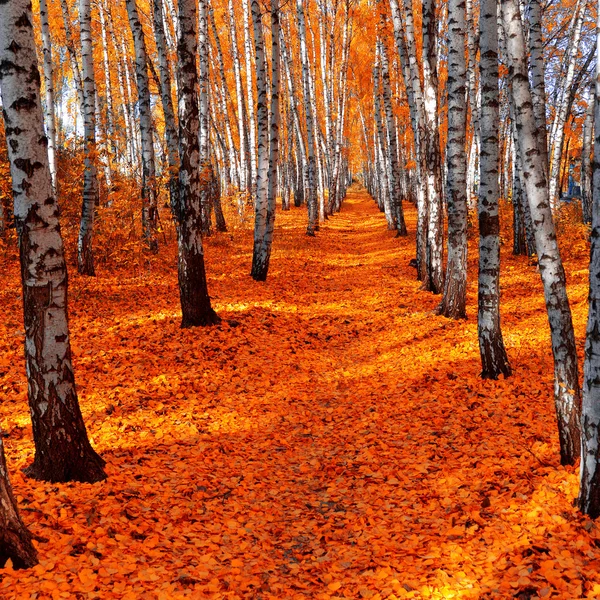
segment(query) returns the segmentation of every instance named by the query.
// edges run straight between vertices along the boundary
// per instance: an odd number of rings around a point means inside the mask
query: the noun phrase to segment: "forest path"
[[[414,234],[398,240],[366,193],[352,189],[342,211],[324,224],[316,238],[305,237],[305,208],[278,214],[269,281],[260,285],[249,278],[252,234],[245,228],[206,241],[210,291],[224,324],[210,329],[180,330],[173,244],[139,274],[101,272],[95,282],[72,275],[72,326],[76,375],[84,414],[94,444],[107,461],[108,481],[97,485],[53,485],[25,480],[19,469],[32,459],[19,323],[18,271],[14,255],[8,264],[1,299],[8,313],[0,329],[4,399],[0,408],[12,479],[26,523],[49,542],[38,543],[42,564],[32,571],[0,577],[0,598],[15,598],[36,591],[39,598],[246,598],[250,599],[405,598],[577,598],[600,581],[599,549],[589,542],[592,534],[571,504],[576,491],[576,472],[559,468],[551,394],[552,373],[543,304],[529,298],[539,276],[520,259],[503,256],[511,275],[505,283],[505,336],[517,375],[507,381],[480,382],[474,303],[474,259],[470,257],[469,321],[452,322],[431,314],[439,299],[421,291],[409,262],[414,254]],[[406,206],[408,227],[414,233],[415,209]],[[579,330],[582,311],[576,296],[575,311]]]

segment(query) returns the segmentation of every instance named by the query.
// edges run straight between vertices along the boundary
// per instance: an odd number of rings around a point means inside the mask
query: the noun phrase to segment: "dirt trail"
[[[472,257],[468,321],[456,323],[431,315],[438,299],[420,290],[409,262],[414,253],[414,235],[400,240],[385,229],[385,219],[365,193],[352,191],[341,213],[325,223],[315,239],[304,236],[305,209],[278,214],[270,280],[261,285],[250,280],[251,232],[241,231],[207,241],[210,292],[224,325],[204,330],[180,331],[173,248],[164,251],[141,278],[103,273],[92,283],[73,275],[71,311],[76,373],[84,415],[95,445],[107,461],[109,480],[99,485],[52,485],[24,480],[19,469],[30,461],[33,453],[26,405],[16,261],[6,267],[2,301],[8,308],[0,328],[3,401],[0,410],[13,482],[25,520],[36,534],[49,540],[38,545],[42,563],[30,572],[0,574],[0,598],[115,598],[237,598],[260,599],[325,598],[559,598],[600,597],[600,551],[592,540],[600,535],[572,507],[577,474],[559,467],[551,395],[552,374],[543,304],[534,296],[538,277],[521,259],[504,257],[509,276],[504,282],[505,334],[516,377],[501,382],[480,382],[474,305],[475,286]],[[414,233],[415,212],[407,207],[407,224]],[[579,330],[582,308],[575,301]]]

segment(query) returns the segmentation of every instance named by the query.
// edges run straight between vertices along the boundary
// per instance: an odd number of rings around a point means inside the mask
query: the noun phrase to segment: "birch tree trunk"
[[[17,503],[10,484],[2,439],[0,437],[0,568],[4,567],[6,563],[10,558],[15,569],[28,569],[38,564],[38,553],[32,543],[32,536],[20,517],[18,512]],[[0,8],[0,18],[6,18]]]
[[[406,236],[407,232],[402,205],[401,177],[398,159],[398,148],[392,101],[390,81],[389,66],[386,51],[384,44],[380,40],[381,76],[381,80],[389,140],[388,152],[390,156],[390,177],[393,197],[391,202],[396,220],[397,232],[399,236]]]
[[[480,50],[481,54],[480,69],[481,86],[480,139],[481,143],[478,215],[479,219],[478,335],[482,369],[482,379],[497,379],[501,374],[507,377],[512,374],[504,344],[500,322],[500,290],[499,285],[500,263],[500,232],[498,208],[499,200],[499,180],[498,175],[499,141],[498,36],[497,13],[497,0],[481,0],[480,11]]]
[[[427,169],[425,146],[425,121],[423,93],[416,56],[416,42],[414,30],[411,0],[405,0],[402,11],[397,0],[390,0],[392,12],[395,39],[399,57],[403,68],[403,73],[409,105],[415,147],[417,175],[416,179],[417,185],[416,195],[417,199],[417,231],[416,238],[417,279],[423,282],[424,287],[428,287],[427,250],[428,194],[426,177]]]
[[[233,104],[230,94],[226,79],[223,52],[214,16],[214,11],[212,7],[209,8],[209,18],[217,52],[217,60],[219,77],[216,79],[215,86],[218,91],[217,96],[220,109],[227,138],[227,146],[226,153],[228,158],[229,166],[227,177],[234,181],[237,188],[240,189],[240,180],[238,162],[242,162],[243,159],[239,161],[233,139],[232,129],[229,111],[229,105]],[[231,182],[229,181],[227,185],[227,189]]]
[[[549,199],[549,192],[542,158],[539,151],[538,132],[534,114],[528,75],[524,36],[520,13],[516,0],[501,0],[502,21],[505,32],[508,64],[518,130],[518,142],[523,162],[524,180],[532,219],[534,223],[536,247],[551,332],[555,377],[554,393],[560,442],[561,464],[573,464],[580,453],[580,426],[581,402],[575,341],[570,308],[566,291],[566,277],[559,252]]]
[[[152,0],[153,23],[159,64],[160,92],[165,124],[165,135],[169,168],[169,188],[171,209],[175,220],[179,221],[181,208],[179,203],[178,182],[179,161],[178,150],[177,127],[172,97],[171,75],[169,66],[167,44],[164,26],[163,9],[162,0]]]
[[[252,278],[257,281],[265,281],[267,276],[272,242],[272,222],[274,218],[274,206],[269,206],[269,111],[267,93],[266,68],[267,70],[260,7],[258,0],[251,0],[251,12],[254,30],[257,99],[258,155],[255,208],[254,247],[251,274]],[[273,42],[278,46],[278,39]]]
[[[481,147],[480,138],[480,97],[476,65],[477,61],[478,41],[478,37],[475,32],[473,4],[473,0],[466,0],[467,36],[468,60],[467,70],[468,92],[468,96],[471,114],[471,119],[472,139],[470,147],[467,175],[467,200],[469,208],[475,208],[475,204],[473,200],[475,185],[476,162],[480,154]]]
[[[252,73],[251,48],[251,42],[249,25],[250,19],[248,0],[242,0],[244,29],[244,40],[246,75],[246,83],[249,135],[250,176],[249,189],[253,191],[256,184],[257,170],[257,153],[255,103],[254,104]]]
[[[377,133],[376,136],[377,167],[379,183],[379,192],[376,199],[380,208],[384,211],[387,223],[387,228],[392,231],[396,229],[396,224],[393,210],[391,204],[391,196],[390,191],[392,186],[388,183],[388,172],[391,176],[391,170],[388,170],[388,165],[383,161],[378,158],[384,156],[385,135],[381,113],[380,52],[376,50],[376,57],[373,72],[375,121]],[[375,47],[379,50],[380,46],[378,39]]]
[[[540,153],[547,170],[548,166],[548,148],[547,135],[546,112],[545,67],[543,52],[542,17],[542,13],[540,0],[528,0],[529,24],[529,36],[530,66],[532,86],[532,94],[534,106],[534,113],[539,133]]]
[[[158,249],[157,232],[158,216],[154,141],[149,82],[147,68],[148,61],[143,30],[139,19],[135,0],[126,0],[127,11],[134,42],[136,79],[138,94],[138,100],[142,157],[142,186],[141,190],[142,208],[142,228],[144,238],[151,252],[156,253]]]
[[[73,41],[73,37],[71,27],[71,22],[68,7],[67,0],[60,0],[61,10],[63,18],[63,23],[65,31],[66,46],[70,56],[73,78],[78,97],[79,105],[81,111],[82,119],[84,118],[84,100],[82,79],[77,55]]]
[[[103,461],[90,446],[79,406],[74,382],[67,313],[67,274],[63,245],[58,218],[58,208],[51,184],[40,97],[40,84],[32,24],[31,5],[25,0],[11,0],[0,5],[0,81],[14,202],[14,215],[19,241],[24,310],[25,344],[29,402],[36,452],[33,464],[28,467],[27,474],[34,478],[55,482],[75,481],[95,482],[104,479]]]
[[[467,84],[465,54],[465,41],[466,17],[465,0],[449,0],[448,9],[448,80],[447,85],[448,121],[446,198],[448,209],[448,259],[443,296],[436,313],[452,319],[466,318],[467,250],[467,183],[466,179],[467,159],[465,149],[467,114],[466,98]]]
[[[591,162],[591,153],[594,134],[594,125],[596,97],[595,91],[592,87],[591,93],[588,93],[588,102],[583,130],[583,136],[581,166],[581,192],[582,196],[583,222],[590,225],[592,221],[593,192],[593,172]]]
[[[106,178],[109,196],[112,186],[112,163],[117,157],[117,150],[115,142],[115,133],[111,84],[109,60],[109,54],[107,30],[108,30],[105,15],[105,10],[103,1],[99,1],[98,6],[100,21],[102,45],[103,65],[105,89],[107,130]]]
[[[245,109],[238,44],[237,35],[237,30],[233,0],[228,0],[229,25],[229,29],[231,37],[231,48],[236,92],[237,106],[237,115],[239,139],[240,173],[240,188],[245,191],[248,190],[251,174],[249,164],[248,139],[248,135],[245,116]]]
[[[78,270],[81,275],[95,276],[92,242],[95,207],[99,198],[98,194],[96,134],[95,104],[96,90],[93,59],[93,52],[91,22],[91,5],[90,0],[79,0],[81,47],[82,58],[83,102],[82,106],[84,125],[84,174],[82,210],[78,242]]]
[[[428,192],[427,259],[428,280],[424,282],[426,289],[436,294],[442,293],[444,284],[443,261],[443,216],[442,193],[442,174],[439,139],[438,116],[438,105],[437,52],[437,30],[438,22],[435,12],[435,0],[423,0],[423,70],[424,92],[424,110],[426,126],[426,162],[427,166],[426,175]]]
[[[307,194],[308,220],[307,235],[314,236],[318,223],[317,181],[315,148],[316,144],[315,127],[310,89],[310,70],[307,48],[304,4],[304,0],[297,0],[297,12],[298,32],[300,48],[300,58],[302,66],[302,73],[304,104],[307,136],[307,156],[308,168],[307,172],[308,188],[305,192]]]
[[[597,60],[595,83],[595,101],[589,100],[594,106],[595,133],[594,146],[593,191],[590,270],[589,285],[589,308],[586,336],[584,372],[582,416],[582,438],[580,473],[580,490],[578,500],[581,511],[593,518],[600,516],[600,101],[600,37],[596,36]],[[597,32],[600,31],[600,9],[597,18]]]
[[[211,177],[209,145],[209,53],[208,26],[208,0],[198,0],[198,46],[199,68],[199,123],[200,165],[202,185],[200,189],[202,216],[202,234],[208,236],[212,235],[210,181]]]
[[[40,0],[40,14],[42,34],[43,62],[43,66],[45,89],[45,109],[46,117],[45,121],[48,144],[48,157],[53,189],[55,193],[57,189],[56,170],[56,115],[55,108],[53,75],[52,44],[48,16],[47,0]]]
[[[200,160],[198,84],[198,75],[196,62],[197,42],[197,14],[195,0],[178,0],[178,71],[179,143],[180,162],[179,186],[181,213],[178,231],[178,274],[183,328],[215,324],[221,321],[212,308],[207,286],[202,239],[202,217],[201,194],[209,183],[200,177]],[[208,194],[206,188],[203,193]]]

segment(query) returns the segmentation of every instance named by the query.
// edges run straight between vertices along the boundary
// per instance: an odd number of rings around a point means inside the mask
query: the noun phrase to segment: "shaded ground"
[[[553,410],[550,346],[538,275],[525,259],[511,257],[506,240],[503,272],[505,337],[515,376],[504,382],[480,382],[475,316],[475,251],[470,254],[469,321],[451,322],[431,314],[439,299],[421,291],[410,266],[415,238],[396,240],[368,196],[354,191],[341,214],[326,223],[315,240],[304,236],[305,210],[279,215],[270,281],[261,285],[250,280],[251,234],[245,231],[208,240],[209,284],[217,312],[228,321],[212,329],[181,331],[173,248],[165,251],[139,275],[102,273],[95,282],[71,276],[71,316],[76,372],[83,412],[95,446],[107,461],[109,480],[97,485],[50,485],[24,479],[20,471],[33,457],[21,346],[23,342],[16,258],[9,251],[2,264],[0,343],[0,411],[11,475],[23,517],[34,533],[49,540],[38,545],[42,563],[30,572],[0,572],[0,598],[450,598],[600,598],[600,531],[571,506],[577,491],[577,470],[560,468]],[[585,316],[585,244],[569,244],[566,252],[578,336],[581,341]],[[415,214],[408,208],[408,226],[414,232]]]

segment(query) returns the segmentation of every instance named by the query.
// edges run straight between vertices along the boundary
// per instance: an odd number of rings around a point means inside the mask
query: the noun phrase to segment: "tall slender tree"
[[[466,178],[467,160],[465,149],[467,117],[466,94],[467,83],[465,46],[466,20],[465,0],[449,0],[448,7],[448,80],[447,85],[448,123],[446,199],[448,210],[448,257],[443,296],[437,312],[447,317],[457,319],[466,317],[467,251],[467,182]]]
[[[142,210],[142,226],[144,238],[151,252],[158,252],[157,228],[158,224],[158,217],[156,173],[154,145],[154,129],[152,121],[149,81],[147,68],[148,60],[144,35],[135,0],[126,0],[127,13],[134,42],[136,82],[137,86],[142,156],[142,181],[141,188]]]
[[[600,514],[600,101],[600,35],[597,35],[596,45],[597,61],[595,83],[595,101],[589,101],[596,106],[594,112],[595,128],[593,182],[591,249],[589,280],[589,306],[585,352],[582,415],[582,443],[581,452],[579,505],[582,512],[596,519]],[[597,32],[600,32],[600,10],[597,12]]]
[[[165,123],[165,139],[166,143],[169,169],[169,189],[171,210],[176,219],[180,211],[178,184],[179,159],[178,150],[177,127],[173,102],[171,72],[168,57],[168,49],[164,21],[164,10],[162,0],[152,0],[153,25],[159,64],[160,93]]]
[[[278,0],[271,0],[271,95],[270,118],[267,97],[266,73],[267,67],[265,53],[260,6],[258,0],[252,0],[252,15],[254,27],[254,37],[256,52],[256,62],[258,138],[258,157],[257,190],[255,204],[255,223],[253,261],[251,275],[257,282],[266,280],[269,266],[273,236],[276,204],[277,178],[279,155],[279,132],[280,114],[279,105],[280,71],[280,32]]]
[[[503,27],[505,32],[508,66],[518,132],[517,140],[523,163],[524,182],[531,214],[534,225],[536,247],[551,333],[555,379],[554,394],[560,442],[561,462],[565,464],[573,464],[580,454],[580,426],[581,402],[576,349],[571,313],[566,288],[566,278],[558,247],[549,199],[548,183],[542,157],[539,150],[538,133],[528,76],[528,66],[523,27],[517,0],[500,0]]]
[[[198,18],[195,0],[178,0],[178,43],[177,47],[178,61],[179,151],[180,155],[179,188],[181,212],[179,217],[178,238],[178,269],[179,287],[182,312],[182,328],[215,324],[221,320],[212,308],[208,291],[205,269],[202,239],[202,215],[201,196],[203,187],[210,184],[200,176],[200,160],[198,82],[196,55],[198,44],[197,28]]]
[[[497,0],[481,0],[480,9],[480,76],[481,84],[480,137],[481,148],[478,214],[479,222],[478,335],[483,378],[496,379],[502,374],[506,377],[512,374],[504,344],[500,322],[500,292],[499,285],[500,263],[500,233],[498,209],[499,199],[499,179],[498,175],[499,153],[499,88]]]
[[[42,33],[43,61],[43,68],[45,88],[45,97],[46,127],[48,146],[49,166],[54,190],[56,190],[56,117],[53,69],[52,50],[52,43],[49,22],[47,0],[40,0],[40,17]]]
[[[99,199],[99,194],[97,174],[96,137],[96,119],[95,110],[96,88],[94,70],[91,22],[91,0],[79,0],[79,8],[82,66],[83,94],[83,103],[82,108],[84,124],[84,141],[85,165],[83,187],[82,209],[78,242],[78,270],[82,275],[95,276],[93,249],[92,243],[95,207]]]

